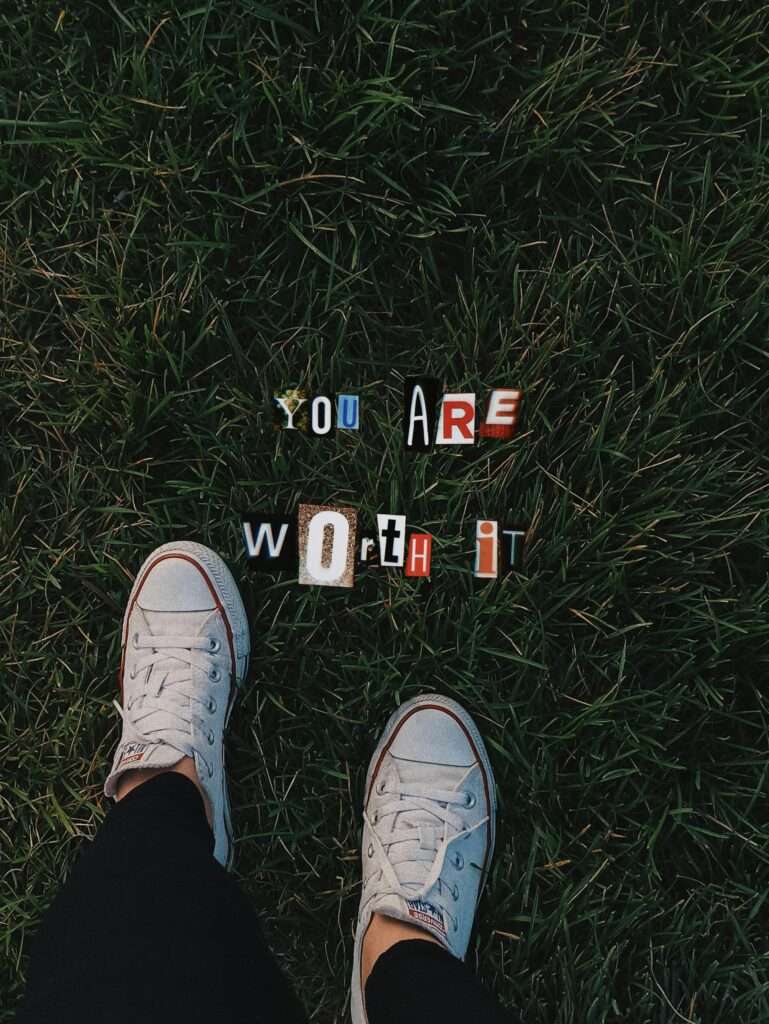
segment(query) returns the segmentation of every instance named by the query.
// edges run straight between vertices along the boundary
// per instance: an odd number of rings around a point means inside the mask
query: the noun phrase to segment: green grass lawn
[[[235,569],[251,619],[255,664],[229,735],[237,871],[315,1022],[345,1021],[359,878],[359,816],[365,770],[380,729],[396,703],[433,688],[463,702],[475,716],[493,757],[500,797],[499,845],[468,957],[485,981],[530,1024],[765,1023],[769,1017],[768,479],[769,293],[769,6],[750,2],[348,2],[50,3],[0,1],[0,480],[0,936],[0,1022],[10,1021],[23,987],[30,939],[84,839],[93,835],[109,806],[100,794],[115,742],[120,618],[135,570],[154,545],[186,537],[215,546]],[[431,592],[394,573],[368,571],[351,591],[301,587],[289,576],[254,575],[245,567],[238,510],[293,509],[302,500],[399,513],[436,536]],[[452,391],[522,386],[524,415],[516,440],[405,458],[400,423],[402,378],[432,372]],[[363,430],[325,442],[272,433],[269,393],[290,384],[362,395]],[[525,566],[505,582],[473,583],[470,568],[474,519],[514,517],[531,525]]]

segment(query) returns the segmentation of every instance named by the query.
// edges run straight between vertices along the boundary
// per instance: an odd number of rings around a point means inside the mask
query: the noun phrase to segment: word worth
[[[422,452],[431,450],[433,443],[440,445],[471,445],[475,443],[476,429],[476,397],[474,393],[441,393],[441,384],[436,377],[412,377],[404,382],[403,411],[404,445],[407,451]],[[303,431],[317,437],[332,437],[336,429],[360,430],[360,399],[358,395],[348,394],[308,396],[304,389],[296,388],[274,392],[275,429]],[[514,436],[519,420],[523,390],[515,388],[497,388],[490,391],[485,417],[478,425],[478,437],[508,440]]]
[[[354,508],[323,505],[299,504],[298,515],[250,513],[241,516],[246,555],[251,567],[264,571],[297,570],[299,584],[345,587],[353,587],[355,568],[376,565],[383,567],[403,568],[407,577],[427,577],[431,575],[432,535],[408,530],[405,514],[377,514],[376,536],[362,535],[358,544],[358,513]],[[474,576],[481,578],[497,578],[501,573],[520,568],[522,563],[525,530],[515,526],[500,526],[495,520],[480,520],[476,522]]]

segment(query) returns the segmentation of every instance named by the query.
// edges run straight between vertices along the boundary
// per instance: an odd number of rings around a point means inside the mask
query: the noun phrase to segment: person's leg
[[[235,692],[245,675],[249,651],[249,628],[235,583],[222,559],[199,544],[164,545],[145,561],[132,590],[123,626],[123,658],[120,674],[123,732],[103,791],[116,799],[92,843],[84,845],[64,887],[45,916],[33,942],[25,998],[17,1018],[19,1024],[93,1022],[185,1024],[214,1020],[289,1024],[306,1018],[260,935],[257,918],[225,866],[231,863],[229,804],[224,759],[224,734]]]
[[[232,876],[213,857],[214,842],[199,792],[189,778],[168,770],[134,788],[110,810],[92,843],[85,844],[66,883],[49,910],[33,943],[25,1001],[17,1017],[17,1024],[79,1024],[83,1022],[193,1024],[218,1020],[232,1024],[303,1021],[305,1016],[260,934],[257,917]]]
[[[515,1011],[503,1009],[464,962],[456,958],[440,944],[425,941],[420,939],[401,940],[389,947],[377,960],[365,984],[365,1002],[368,1024],[424,1024],[426,1005],[431,1016],[445,1024],[467,1024],[468,1020],[476,1024],[520,1024],[520,1017]]]
[[[425,1008],[444,1024],[464,1024],[469,1019],[480,1024],[512,1024],[520,1019],[517,1013],[502,1009],[464,962],[479,897],[493,853],[496,809],[493,774],[487,753],[472,718],[455,702],[435,694],[408,701],[391,717],[371,761],[366,782],[362,857],[363,887],[356,934],[351,993],[352,1024],[416,1024],[424,1019]]]

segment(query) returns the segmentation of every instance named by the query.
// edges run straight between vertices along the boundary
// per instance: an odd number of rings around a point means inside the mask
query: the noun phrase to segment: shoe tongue
[[[146,627],[143,632],[157,638],[158,650],[162,651],[165,645],[164,636],[192,636],[205,635],[204,625],[211,617],[211,611],[171,613],[160,611],[150,611],[142,609]],[[179,659],[169,654],[168,658],[161,658],[152,665],[150,690],[155,685],[162,683],[169,673],[175,673],[179,670],[188,674],[191,670]],[[142,656],[150,653],[151,649],[146,647],[135,653]]]
[[[447,933],[447,921],[441,908],[431,902],[419,899],[405,899],[392,892],[376,899],[371,907],[371,911],[421,928],[427,931],[447,948],[451,948]]]
[[[405,790],[404,801],[409,801],[408,783],[421,783],[428,781],[436,790],[455,791],[467,774],[468,769],[464,767],[430,764],[429,768],[417,762],[393,758],[390,767],[391,772],[390,779]],[[393,817],[392,828],[413,826],[415,830],[415,838],[419,838],[420,826],[423,835],[433,829],[442,838],[446,823],[430,810],[419,808],[396,813]],[[444,808],[445,804],[437,804],[433,806]],[[457,811],[456,807],[452,805],[452,810]]]
[[[445,836],[447,841],[451,839],[452,829],[446,835],[446,823],[430,810],[420,808],[395,813],[390,820],[392,829],[413,829],[413,843],[399,843],[394,849],[398,851],[391,864],[403,889],[410,889],[417,893],[422,889],[433,866],[435,857],[439,857]],[[396,772],[400,786],[406,789],[404,801],[408,800],[408,783],[423,782],[426,778],[438,789],[454,791],[468,772],[466,767],[429,765],[429,769],[417,762],[393,758],[390,771]],[[381,836],[383,842],[387,844],[387,832]],[[444,804],[435,804],[436,809]]]

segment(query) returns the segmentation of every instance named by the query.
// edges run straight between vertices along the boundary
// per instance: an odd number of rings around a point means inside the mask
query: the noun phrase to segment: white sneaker
[[[454,700],[430,693],[408,701],[391,716],[369,765],[364,799],[362,849],[362,893],[355,939],[351,999],[352,1024],[367,1024],[360,974],[362,941],[374,911],[425,929],[460,960],[466,955],[477,903],[488,872],[495,841],[496,803],[493,774],[484,744],[470,715]]]
[[[130,768],[170,767],[184,756],[193,757],[199,780],[211,804],[216,859],[229,869],[232,862],[232,836],[229,797],[225,770],[224,735],[237,691],[247,672],[250,647],[248,619],[235,581],[222,559],[211,549],[191,541],[161,545],[146,559],[135,580],[123,621],[121,666],[119,676],[123,707],[113,701],[123,720],[123,730],[104,789],[105,796],[114,798],[119,777]]]

